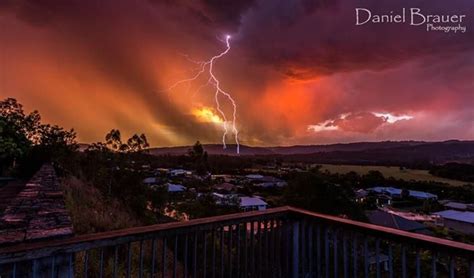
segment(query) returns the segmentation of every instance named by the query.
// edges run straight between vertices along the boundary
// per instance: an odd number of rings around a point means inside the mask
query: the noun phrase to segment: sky
[[[225,50],[225,37],[230,34],[230,51],[213,63],[213,70],[222,88],[232,96],[237,106],[236,125],[241,143],[255,146],[340,143],[361,141],[474,139],[474,7],[471,0],[413,0],[387,1],[371,0],[241,0],[1,0],[0,5],[0,98],[13,97],[23,104],[26,110],[38,109],[45,121],[76,130],[80,142],[102,141],[109,130],[116,127],[126,136],[136,133],[145,133],[153,146],[170,146],[191,144],[197,140],[206,143],[221,143],[224,125],[231,126],[232,104],[220,94],[219,100],[227,122],[218,111],[214,98],[215,90],[204,74],[192,82],[184,82],[170,89],[178,81],[195,76],[199,69],[198,61],[205,61]],[[427,14],[467,15],[461,25],[466,26],[465,33],[426,31],[426,26],[390,23],[355,25],[355,8],[367,8],[374,14],[397,13],[414,7]],[[234,142],[230,132],[226,142]]]

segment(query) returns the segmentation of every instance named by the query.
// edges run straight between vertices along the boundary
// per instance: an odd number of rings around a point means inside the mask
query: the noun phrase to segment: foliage
[[[127,141],[127,143],[123,143],[121,137],[121,132],[117,129],[112,129],[105,137],[105,145],[109,147],[112,150],[118,152],[141,152],[148,148],[149,144],[147,140],[146,135],[142,133],[141,135],[133,134]]]
[[[204,175],[209,170],[208,159],[208,155],[206,151],[204,151],[204,149],[202,145],[199,141],[197,141],[192,148],[192,149],[188,150],[188,154],[192,163],[194,168],[199,175]]]
[[[285,204],[327,214],[336,215],[343,215],[355,219],[362,219],[364,218],[362,209],[353,200],[354,193],[351,187],[342,186],[333,183],[323,174],[317,171],[313,171],[311,172],[307,172],[299,173],[290,181],[284,193],[283,200]]]
[[[12,98],[8,98],[0,102],[0,163],[2,172],[9,170],[15,170],[17,160],[25,163],[20,163],[20,172],[31,174],[31,170],[38,167],[45,162],[65,162],[76,149],[77,145],[75,140],[76,134],[72,129],[68,131],[56,125],[45,124],[41,123],[41,117],[38,111],[34,111],[29,114],[25,114],[22,105]]]
[[[429,173],[433,175],[445,178],[454,179],[460,180],[468,182],[474,182],[474,165],[457,163],[448,163],[443,165],[435,166],[431,169],[430,169]]]

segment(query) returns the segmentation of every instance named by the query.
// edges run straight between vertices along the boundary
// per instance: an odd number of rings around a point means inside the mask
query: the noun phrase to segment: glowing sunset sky
[[[233,95],[238,105],[238,126],[242,143],[252,145],[278,145],[311,144],[360,141],[474,139],[474,7],[471,0],[402,1],[270,0],[195,0],[1,0],[0,5],[0,98],[14,97],[24,104],[27,110],[38,109],[46,121],[77,130],[79,142],[101,141],[110,129],[118,128],[126,135],[144,131],[152,145],[165,146],[189,144],[199,140],[206,143],[220,143],[223,121],[215,109],[214,90],[208,86],[198,89],[205,79],[167,91],[168,87],[179,80],[194,75],[197,66],[188,60],[206,60],[226,48],[221,39],[227,34],[232,35],[230,53],[216,62],[215,72],[224,88]],[[379,13],[417,7],[431,14],[466,14],[467,33],[426,32],[425,27],[416,27],[405,24],[386,24],[355,26],[355,7],[365,7]],[[230,105],[223,107],[227,113],[232,113]]]

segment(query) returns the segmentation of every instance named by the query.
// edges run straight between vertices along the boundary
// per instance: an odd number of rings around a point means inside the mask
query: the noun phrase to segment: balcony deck
[[[281,207],[262,211],[254,211],[193,220],[186,222],[172,223],[133,228],[70,238],[21,244],[0,248],[0,277],[474,277],[474,245],[451,241],[311,212],[291,207]]]

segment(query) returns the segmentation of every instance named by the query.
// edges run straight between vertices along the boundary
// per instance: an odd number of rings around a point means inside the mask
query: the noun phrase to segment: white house
[[[264,201],[261,199],[257,197],[240,197],[240,208],[245,211],[258,210],[266,210],[268,204]]]

